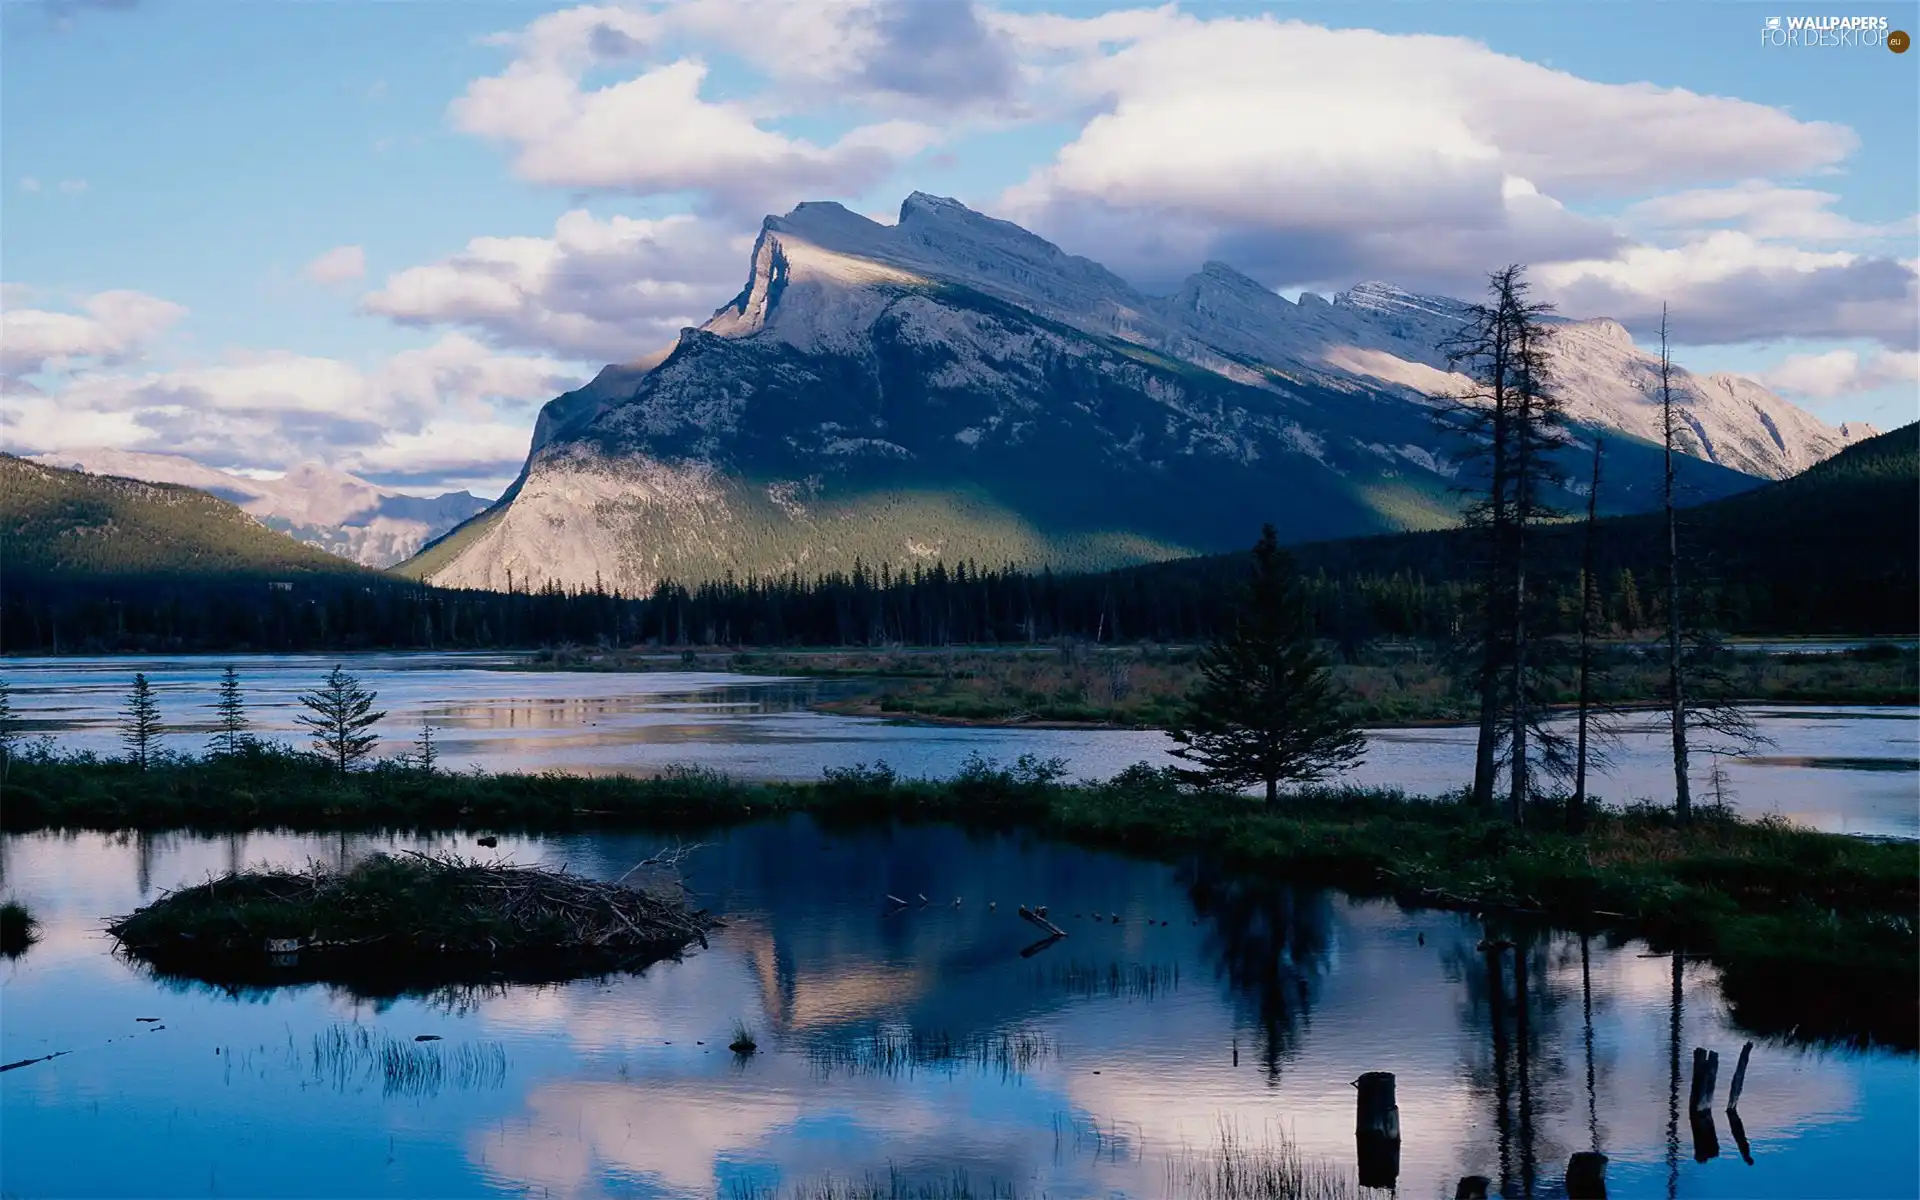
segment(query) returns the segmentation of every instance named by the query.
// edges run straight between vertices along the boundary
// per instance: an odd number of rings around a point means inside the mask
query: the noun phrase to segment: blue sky
[[[737,289],[760,214],[816,197],[882,215],[914,189],[955,196],[1107,263],[1151,290],[1219,256],[1281,290],[1334,290],[1366,277],[1457,293],[1509,258],[1534,263],[1536,282],[1574,316],[1617,316],[1643,337],[1661,300],[1672,301],[1686,366],[1754,374],[1828,420],[1902,424],[1916,413],[1916,210],[1920,210],[1920,51],[1762,45],[1764,18],[1805,13],[1887,17],[1889,27],[1920,31],[1920,4],[1197,3],[1165,8],[943,0],[691,0],[584,8],[486,0],[245,4],[239,0],[5,0],[0,89],[0,260],[5,280],[7,448],[31,453],[99,446],[190,454],[214,465],[275,470],[309,457],[412,488],[495,487],[517,467],[537,404],[606,361],[639,357]]]

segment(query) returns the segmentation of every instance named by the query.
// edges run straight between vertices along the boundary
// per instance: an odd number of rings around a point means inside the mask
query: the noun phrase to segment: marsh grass
[[[756,652],[712,659],[710,668],[838,677],[868,677],[878,681],[874,696],[829,702],[821,706],[835,711],[988,723],[1065,723],[1160,729],[1174,722],[1198,679],[1198,655],[1192,647],[1142,646],[1111,647],[1068,642],[1048,647],[910,653],[886,649],[807,652]],[[1920,660],[1912,648],[1882,645],[1845,653],[1776,655],[1728,650],[1724,656],[1729,702],[1911,704],[1920,689]],[[1429,647],[1363,646],[1333,668],[1350,717],[1366,725],[1468,720],[1473,716],[1473,701],[1442,655]],[[1622,708],[1658,702],[1665,679],[1658,662],[1623,646],[1604,648],[1593,686],[1596,703]],[[1577,700],[1577,679],[1568,669],[1542,677],[1543,702],[1568,706]]]
[[[859,1179],[826,1176],[785,1186],[735,1182],[726,1192],[727,1200],[1018,1200],[1019,1194],[1011,1184],[1003,1185],[990,1181],[983,1186],[974,1184],[966,1171],[957,1170],[946,1176],[930,1179],[909,1179],[890,1166],[884,1179],[870,1173]]]
[[[312,1037],[311,1048],[303,1060],[310,1082],[343,1092],[364,1090],[378,1085],[384,1097],[431,1098],[449,1087],[462,1091],[496,1089],[505,1083],[508,1063],[504,1049],[498,1042],[463,1043],[449,1047],[446,1042],[402,1039],[358,1025],[336,1024]]]
[[[16,958],[26,953],[39,938],[40,923],[27,906],[15,899],[10,898],[0,904],[0,956]]]
[[[1199,1200],[1357,1200],[1361,1193],[1354,1178],[1334,1163],[1306,1157],[1286,1133],[1270,1127],[1256,1140],[1234,1122],[1222,1119],[1213,1146],[1203,1152],[1187,1149],[1167,1166],[1167,1194]]]
[[[1185,1148],[1167,1164],[1165,1196],[1179,1200],[1357,1200],[1362,1195],[1352,1175],[1335,1163],[1306,1157],[1285,1133],[1270,1129],[1257,1140],[1223,1118],[1212,1146],[1202,1150]],[[731,1200],[1015,1200],[1047,1196],[1044,1191],[1021,1191],[1014,1185],[989,1181],[984,1187],[975,1185],[963,1169],[932,1177],[907,1178],[891,1165],[885,1178],[869,1174],[859,1179],[826,1176],[785,1186],[736,1182],[725,1194]],[[1101,1136],[1100,1156],[1107,1156],[1109,1148],[1132,1148],[1128,1140],[1106,1133]],[[1077,1137],[1084,1124],[1097,1131],[1099,1126],[1077,1117],[1070,1122]],[[1055,1117],[1056,1147],[1063,1142],[1062,1122]]]
[[[756,1035],[744,1020],[736,1019],[733,1026],[732,1035],[727,1048],[742,1059],[754,1054],[758,1048]]]
[[[808,1050],[809,1063],[822,1080],[838,1074],[908,1077],[926,1071],[952,1076],[964,1072],[995,1075],[1004,1080],[1022,1077],[1040,1063],[1058,1057],[1058,1045],[1049,1035],[1033,1030],[1007,1030],[954,1035],[945,1031],[926,1031],[897,1026],[879,1026]]]
[[[1153,1000],[1178,988],[1180,980],[1178,965],[1108,963],[1104,968],[1077,962],[1069,962],[1035,970],[1035,983],[1081,998],[1123,998],[1131,1000]]]

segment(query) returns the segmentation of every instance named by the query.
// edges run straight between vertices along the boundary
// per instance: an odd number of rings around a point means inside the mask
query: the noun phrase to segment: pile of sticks
[[[703,948],[718,919],[690,906],[675,877],[662,884],[686,851],[658,854],[615,882],[596,881],[556,870],[409,851],[371,857],[343,871],[312,863],[306,870],[260,870],[235,873],[171,893],[108,926],[108,932],[129,952],[148,957],[171,950],[224,953],[377,951],[385,954],[506,956],[518,953],[664,956],[698,942]],[[626,881],[643,868],[656,869],[649,887],[633,886]]]

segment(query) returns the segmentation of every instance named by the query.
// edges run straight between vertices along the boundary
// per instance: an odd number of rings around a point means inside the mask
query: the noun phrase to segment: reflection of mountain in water
[[[747,957],[775,1033],[805,1038],[868,1029],[884,1018],[923,1032],[965,1037],[1018,1026],[1102,997],[1150,1006],[1177,994],[1184,962],[1201,961],[1187,985],[1210,978],[1221,981],[1262,1030],[1274,1073],[1312,999],[1312,981],[1325,972],[1332,905],[1324,892],[1236,879],[1214,870],[1146,866],[1016,834],[973,834],[948,826],[824,829],[808,818],[731,830],[700,851],[689,866],[689,886],[730,924],[715,949]],[[656,839],[600,835],[588,841],[586,869],[616,874],[653,851]],[[1039,933],[1015,913],[1022,904],[1043,905],[1070,936],[1023,961]],[[888,895],[908,900],[905,910],[887,903]]]

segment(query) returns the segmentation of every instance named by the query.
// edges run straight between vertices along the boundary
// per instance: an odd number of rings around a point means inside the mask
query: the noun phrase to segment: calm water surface
[[[1169,1165],[1212,1144],[1223,1121],[1254,1140],[1288,1129],[1307,1153],[1353,1169],[1353,1079],[1366,1069],[1396,1072],[1404,1140],[1399,1195],[1446,1197],[1461,1174],[1490,1174],[1512,1195],[1555,1195],[1568,1153],[1597,1146],[1611,1157],[1613,1195],[1702,1197],[1912,1196],[1918,1187],[1912,1133],[1920,1121],[1912,1056],[1756,1044],[1741,1106],[1746,1156],[1722,1112],[1700,1141],[1678,1112],[1694,1045],[1722,1054],[1722,1091],[1744,1036],[1730,1027],[1711,969],[1563,933],[1536,934],[1496,972],[1476,946],[1484,931],[1461,914],[1419,913],[1317,890],[1227,882],[1196,866],[1168,867],[1020,839],[929,827],[831,834],[802,819],[716,833],[689,863],[690,885],[729,922],[707,949],[620,979],[381,1002],[318,986],[241,995],[154,980],[111,954],[100,921],[236,864],[347,860],[411,841],[376,837],[24,835],[0,840],[0,887],[29,901],[47,923],[47,940],[0,970],[0,1061],[67,1054],[0,1074],[0,1192],[10,1196],[715,1196],[836,1176],[950,1177],[1059,1197],[1166,1195]],[[645,835],[503,840],[498,855],[615,878],[659,845]],[[1026,958],[1034,931],[1012,913],[1018,902],[1047,903],[1071,936]],[[743,1064],[723,1049],[736,1018],[758,1030],[761,1052]],[[886,893],[933,901],[888,915]],[[389,1074],[371,1052],[391,1044],[399,1067]]]
[[[1168,764],[1169,739],[1155,731],[993,729],[892,723],[809,711],[810,703],[863,691],[863,683],[675,672],[620,674],[505,670],[507,656],[355,655],[343,660],[380,694],[387,754],[403,752],[425,718],[438,728],[446,762],[502,770],[651,773],[673,763],[700,763],[746,779],[815,779],[828,767],[883,760],[906,776],[948,776],[972,753],[1009,762],[1024,753],[1063,758],[1078,777],[1105,778],[1140,760]],[[1910,707],[1784,707],[1754,709],[1758,725],[1774,742],[1752,758],[1723,760],[1733,806],[1751,815],[1779,813],[1816,828],[1861,834],[1920,838],[1920,710]],[[144,669],[157,687],[163,715],[178,731],[168,741],[182,750],[198,750],[206,741],[217,677],[225,659],[14,659],[0,665],[30,726],[71,747],[116,752],[114,722],[132,672]],[[1367,759],[1344,780],[1431,795],[1455,789],[1471,778],[1473,731],[1455,727],[1370,730]],[[1672,796],[1664,727],[1654,714],[1629,719],[1608,773],[1594,782],[1594,794],[1615,802]],[[256,720],[264,732],[293,742],[297,695],[313,687],[336,659],[297,657],[238,658]],[[1714,759],[1695,757],[1696,795],[1704,793]]]

